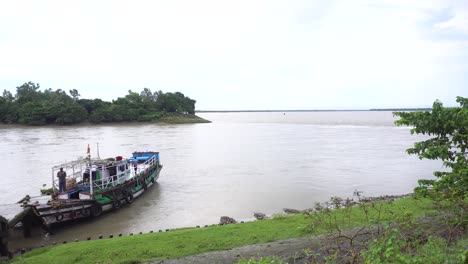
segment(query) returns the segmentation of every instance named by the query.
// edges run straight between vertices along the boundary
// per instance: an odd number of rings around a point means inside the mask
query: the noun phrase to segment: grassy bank
[[[155,233],[99,240],[76,242],[36,249],[12,260],[12,263],[135,263],[148,261],[174,258],[207,252],[228,249],[245,245],[269,242],[284,239],[308,236],[328,232],[330,228],[330,221],[313,221],[310,216],[300,214],[291,216],[277,215],[268,220],[221,226],[212,226],[205,228],[189,228],[160,233]],[[423,199],[404,198],[390,203],[378,203],[374,206],[380,210],[369,210],[368,214],[363,214],[360,206],[338,209],[330,212],[314,213],[315,217],[321,214],[327,215],[324,219],[342,219],[341,227],[355,227],[369,224],[369,219],[378,219],[381,223],[393,221],[400,216],[415,219],[435,212],[430,208],[431,201]]]
[[[157,121],[160,122],[174,124],[198,123],[210,123],[211,121],[204,119],[193,114],[189,114],[171,113],[166,113]]]

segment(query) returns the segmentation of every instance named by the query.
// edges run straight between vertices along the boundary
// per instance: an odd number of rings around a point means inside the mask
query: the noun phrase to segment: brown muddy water
[[[441,162],[422,160],[406,154],[404,150],[423,137],[410,135],[408,128],[394,127],[392,112],[364,112],[202,113],[198,115],[214,122],[207,124],[188,124],[178,125],[156,124],[122,124],[91,126],[41,127],[0,126],[0,158],[3,162],[0,189],[0,215],[25,195],[37,196],[43,184],[50,186],[51,166],[85,155],[87,143],[92,146],[91,154],[95,157],[98,142],[101,157],[129,156],[134,151],[154,150],[160,152],[161,161],[164,166],[158,184],[129,206],[95,219],[56,229],[53,235],[41,233],[19,244],[12,242],[11,246],[33,246],[77,239],[82,240],[89,236],[126,234],[217,223],[220,217],[225,215],[238,219],[250,219],[255,211],[270,214],[281,212],[283,208],[305,209],[332,196],[351,197],[354,190],[358,189],[368,196],[409,193],[417,185],[417,179],[431,177],[433,171],[441,168]]]

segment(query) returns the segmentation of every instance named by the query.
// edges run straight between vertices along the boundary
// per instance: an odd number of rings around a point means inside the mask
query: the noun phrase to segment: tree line
[[[6,89],[0,97],[0,123],[11,124],[41,125],[54,124],[65,125],[86,122],[96,123],[138,121],[157,121],[167,113],[183,113],[194,114],[196,101],[179,92],[171,93],[166,93],[159,91],[152,92],[149,88],[145,88],[139,93],[129,90],[127,95],[108,102],[100,99],[80,99],[80,95],[76,88],[67,92],[61,89],[53,90],[51,88],[40,91],[40,85],[32,82],[27,82],[20,86],[16,87],[16,94],[14,95]]]

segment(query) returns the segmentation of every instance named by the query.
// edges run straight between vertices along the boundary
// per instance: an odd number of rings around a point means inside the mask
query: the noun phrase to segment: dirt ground
[[[337,233],[284,240],[261,244],[249,245],[228,250],[212,252],[169,260],[165,260],[150,262],[154,264],[186,264],[234,263],[242,259],[258,258],[262,257],[275,256],[279,257],[285,262],[298,264],[307,263],[325,263],[327,257],[335,255],[334,259],[334,263],[352,263],[357,260],[354,253],[366,248],[366,245],[369,240],[375,237],[379,227],[367,228],[361,228],[350,229]],[[418,233],[418,239],[423,239],[430,235],[438,235],[446,238],[448,236],[447,229],[442,226],[437,219],[425,217],[417,222],[422,232]],[[467,235],[466,230],[458,230],[454,237],[462,237]],[[408,232],[414,232],[414,230],[408,230]]]
[[[337,234],[331,234],[310,237],[290,239],[261,244],[257,244],[240,247],[229,250],[212,252],[175,259],[158,261],[151,263],[166,264],[173,264],[177,263],[186,264],[192,263],[196,264],[219,263],[233,263],[243,259],[257,258],[271,256],[277,256],[290,263],[324,263],[326,256],[333,254],[337,249],[336,238]],[[355,228],[344,231],[341,235],[352,237],[361,232],[361,235],[357,235],[352,245],[357,246],[371,236],[359,228]],[[342,245],[340,245],[343,250],[349,243],[347,239],[340,239]],[[346,255],[341,257],[343,262],[347,262],[345,259]]]
[[[151,263],[166,264],[174,264],[176,263],[187,264],[191,263],[196,264],[219,263],[233,263],[243,258],[244,259],[256,258],[270,256],[291,257],[297,260],[295,263],[308,263],[303,261],[308,257],[304,254],[304,249],[320,247],[321,242],[320,238],[298,238],[296,239],[291,239],[261,244],[250,245],[236,248],[229,250],[212,252],[175,259],[158,261]]]

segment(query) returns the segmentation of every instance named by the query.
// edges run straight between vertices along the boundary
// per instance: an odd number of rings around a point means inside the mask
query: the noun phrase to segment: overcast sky
[[[176,1],[81,1],[0,1],[0,88],[16,92],[16,87],[28,81],[40,83],[42,89],[77,89],[83,98],[101,98],[108,101],[125,96],[130,90],[139,92],[145,87],[166,92],[179,91],[197,100],[197,110],[282,109],[357,109],[399,107],[429,107],[435,99],[440,99],[446,105],[455,105],[456,95],[468,96],[468,1],[393,0],[383,1],[360,0],[346,1],[271,1],[220,1]]]

